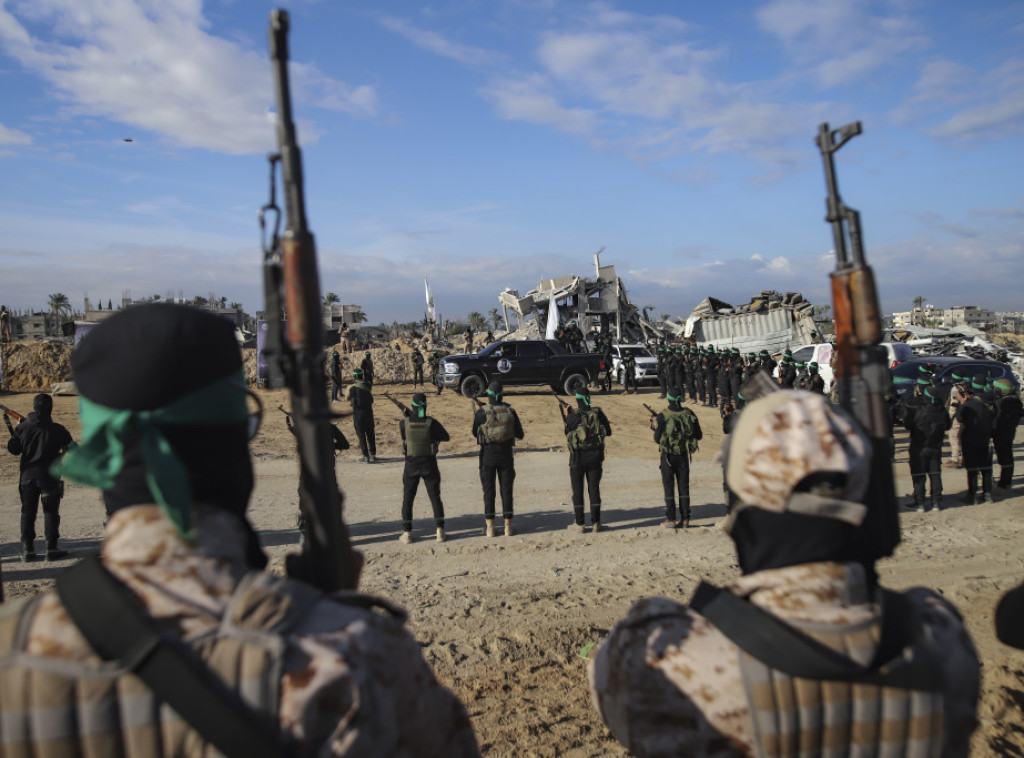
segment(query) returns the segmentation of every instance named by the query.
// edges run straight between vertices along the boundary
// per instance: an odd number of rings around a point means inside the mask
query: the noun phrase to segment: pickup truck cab
[[[606,370],[602,355],[591,353],[569,353],[554,340],[524,340],[492,343],[474,355],[453,355],[443,358],[439,366],[439,382],[441,387],[458,391],[467,397],[476,397],[483,394],[491,381],[498,380],[505,386],[548,385],[557,392],[573,394],[580,388],[603,379]]]
[[[657,368],[657,358],[653,356],[648,347],[640,344],[627,344],[625,345],[613,345],[612,350],[612,369],[614,378],[619,384],[623,384],[622,358],[627,354],[632,354],[636,362],[636,375],[637,383],[658,381]]]

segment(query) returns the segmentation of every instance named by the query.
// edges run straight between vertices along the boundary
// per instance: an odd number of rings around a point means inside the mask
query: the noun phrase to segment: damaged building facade
[[[776,356],[785,349],[820,341],[819,331],[814,323],[814,306],[799,293],[764,290],[744,305],[735,306],[712,297],[706,298],[697,305],[685,321],[665,321],[653,319],[630,301],[628,294],[613,265],[601,265],[599,251],[594,257],[595,278],[572,275],[542,280],[537,288],[521,296],[517,290],[507,289],[498,296],[509,339],[536,339],[545,337],[550,307],[557,308],[557,323],[564,324],[574,320],[586,335],[595,330],[609,333],[616,344],[651,343],[664,341],[703,344],[740,349],[743,353],[765,350]]]
[[[595,278],[572,275],[542,280],[538,287],[521,296],[517,290],[507,289],[499,295],[499,301],[509,339],[534,339],[544,337],[552,303],[557,310],[558,323],[566,324],[574,320],[586,335],[595,330],[609,333],[615,342],[622,344],[656,341],[665,337],[664,330],[631,302],[621,279],[617,276],[614,265],[600,265],[600,251],[594,255]]]

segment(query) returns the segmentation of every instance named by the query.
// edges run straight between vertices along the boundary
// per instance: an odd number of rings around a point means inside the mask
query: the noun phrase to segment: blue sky
[[[333,2],[290,2],[295,113],[304,157],[308,219],[318,241],[322,289],[363,307],[371,323],[422,318],[424,274],[442,316],[493,309],[504,287],[526,293],[544,277],[593,273],[593,253],[603,246],[602,263],[614,263],[635,303],[682,317],[705,295],[740,304],[762,289],[798,290],[815,302],[827,302],[832,234],[824,221],[824,177],[814,139],[819,124],[862,120],[865,130],[837,155],[842,198],[861,212],[868,258],[876,269],[883,309],[904,310],[918,294],[937,306],[968,304],[1020,310],[1024,252],[1024,5],[1018,1],[969,3],[942,0],[709,2],[510,0]],[[73,303],[153,295],[214,295],[243,303],[250,314],[263,307],[257,210],[268,199],[266,153],[274,147],[272,85],[266,38],[271,4],[249,0],[0,0],[0,301],[14,308],[44,307],[49,293],[64,292]]]

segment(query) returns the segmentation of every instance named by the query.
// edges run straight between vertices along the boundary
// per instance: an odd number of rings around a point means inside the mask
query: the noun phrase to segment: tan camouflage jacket
[[[437,682],[422,656],[420,647],[399,619],[323,597],[286,637],[279,697],[279,721],[315,756],[475,756],[479,754],[472,728],[462,704]],[[181,540],[157,506],[139,506],[116,511],[106,526],[102,563],[137,595],[154,618],[172,622],[185,638],[212,631],[219,623],[235,586],[249,570],[244,561],[242,526],[235,516],[216,509],[198,507],[197,540],[192,546]],[[27,652],[42,656],[100,663],[67,616],[54,591],[44,595],[31,626]]]
[[[685,606],[664,598],[649,598],[637,602],[596,651],[588,667],[593,704],[615,736],[638,756],[757,756],[753,719],[741,674],[738,648],[708,621]],[[830,628],[877,620],[878,607],[870,602],[863,567],[858,564],[818,563],[752,573],[731,584],[727,589],[783,619],[809,624],[825,632]],[[941,697],[944,756],[966,756],[975,722],[975,709],[979,684],[979,661],[973,644],[955,608],[933,591],[916,587],[906,593],[925,626],[924,636],[942,664],[945,684]]]

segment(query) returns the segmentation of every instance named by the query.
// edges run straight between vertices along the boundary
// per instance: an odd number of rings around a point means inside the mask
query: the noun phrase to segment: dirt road
[[[640,396],[594,395],[613,425],[602,487],[606,533],[578,535],[565,531],[571,519],[566,453],[555,399],[545,392],[512,389],[506,396],[523,421],[527,437],[517,449],[516,537],[485,538],[470,401],[450,392],[429,397],[428,411],[444,424],[454,439],[442,447],[440,461],[449,540],[436,544],[426,495],[421,490],[415,508],[417,542],[408,546],[398,543],[402,464],[397,409],[383,398],[377,398],[378,464],[364,465],[354,449],[338,456],[337,475],[347,497],[345,516],[367,561],[361,589],[390,598],[409,610],[409,626],[436,672],[466,702],[484,753],[494,756],[625,756],[589,704],[581,647],[601,637],[636,599],[654,594],[686,599],[701,578],[722,584],[738,574],[731,543],[718,526],[724,514],[720,466],[712,460],[722,441],[718,411],[696,407],[705,435],[692,469],[693,520],[691,530],[672,532],[660,528],[662,500],[655,447],[642,401],[661,409],[656,390],[645,389]],[[938,589],[961,609],[984,662],[984,688],[974,755],[1024,755],[1024,653],[1000,645],[993,634],[993,607],[1003,592],[1024,580],[1024,496],[1003,492],[994,505],[967,507],[957,501],[965,481],[963,471],[943,469],[949,508],[937,514],[903,514],[904,541],[895,556],[879,566],[884,584],[898,589],[920,584]],[[292,439],[276,406],[287,401],[284,391],[261,391],[268,416],[253,446],[258,478],[249,513],[277,570],[298,541],[295,528],[297,472]],[[3,535],[3,577],[8,597],[36,593],[49,586],[63,564],[17,562],[17,460],[4,452],[0,457],[0,490],[7,513]],[[98,549],[104,513],[97,492],[70,484],[62,509],[64,543],[79,555]],[[54,417],[78,435],[75,398],[57,398]],[[905,435],[900,434],[896,462],[900,494],[910,492]],[[26,411],[31,408],[31,394],[5,395],[4,404]],[[409,404],[411,386],[384,387]],[[354,441],[351,419],[343,417],[338,426]]]

